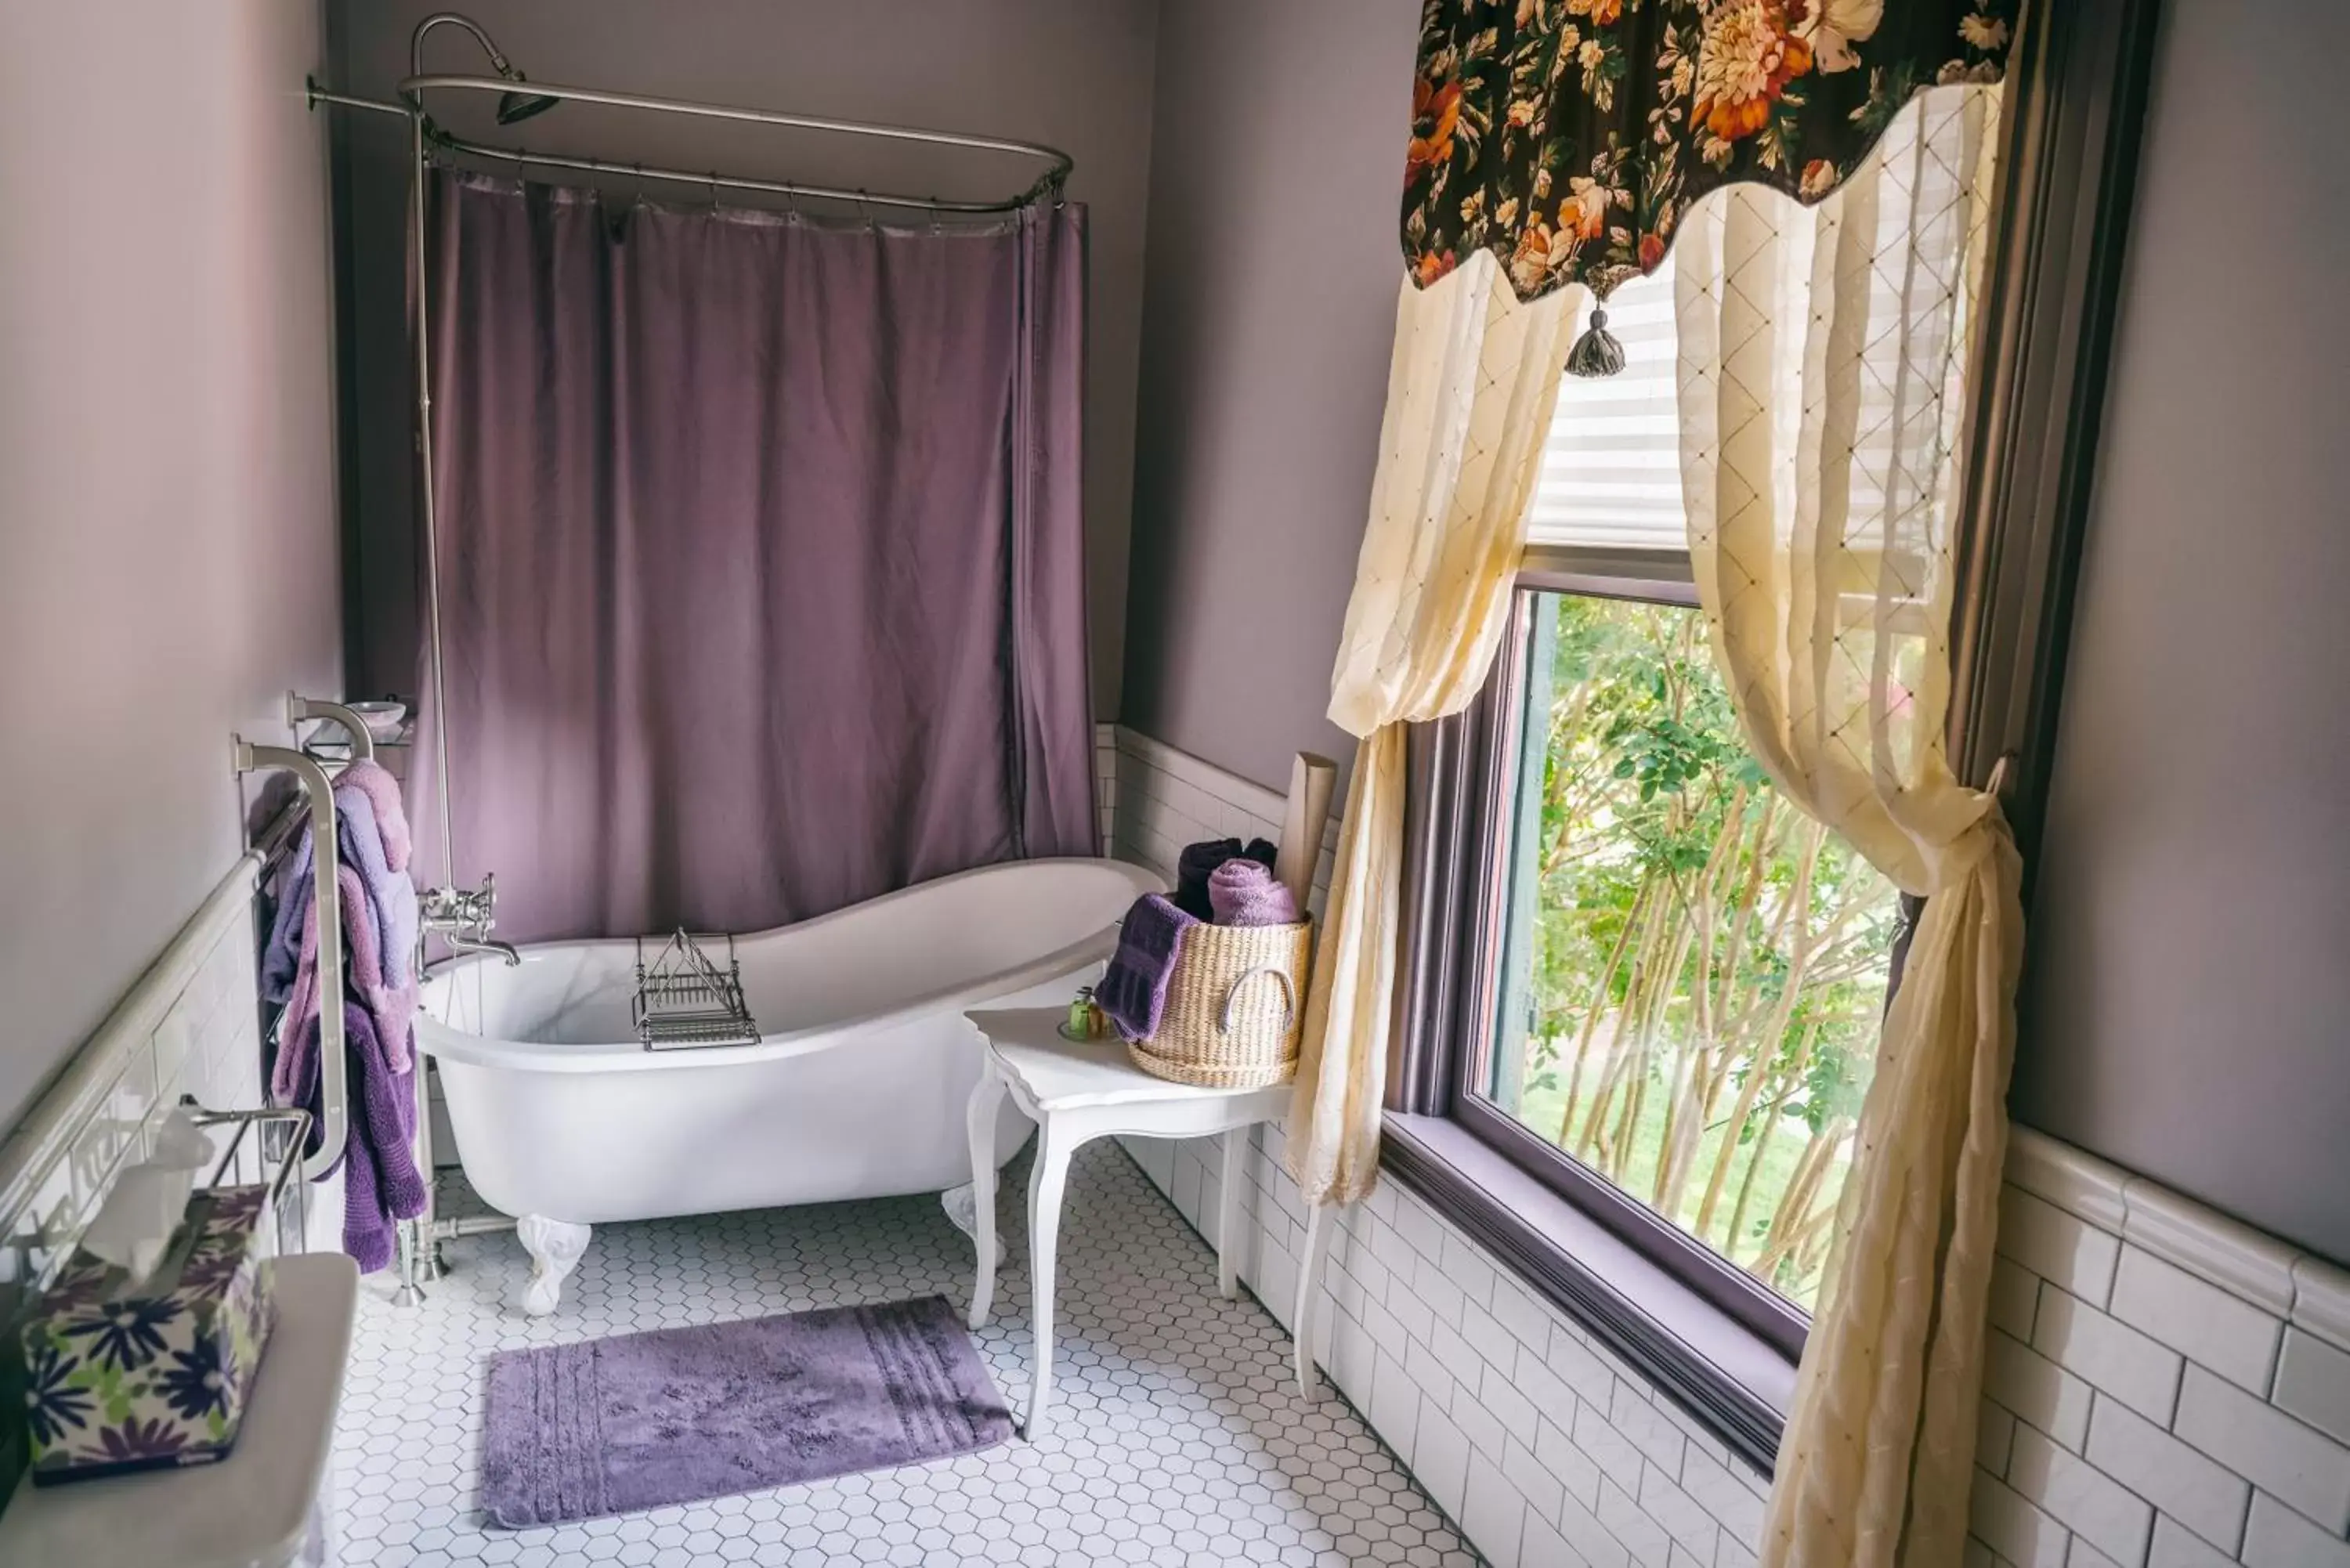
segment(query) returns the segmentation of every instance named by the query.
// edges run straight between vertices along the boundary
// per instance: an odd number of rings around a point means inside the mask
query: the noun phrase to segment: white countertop
[[[243,1428],[232,1454],[219,1463],[36,1488],[27,1474],[0,1518],[0,1563],[58,1568],[280,1568],[292,1562],[303,1545],[312,1503],[325,1473],[352,1333],[359,1271],[348,1256],[320,1252],[275,1262],[277,1321],[260,1362]]]

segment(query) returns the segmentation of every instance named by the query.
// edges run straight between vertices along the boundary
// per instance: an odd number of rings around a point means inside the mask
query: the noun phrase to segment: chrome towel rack
[[[232,768],[237,775],[278,769],[293,774],[303,789],[313,835],[314,864],[324,870],[312,876],[318,925],[317,979],[319,992],[321,1100],[319,1148],[301,1163],[305,1181],[319,1180],[341,1160],[348,1140],[346,1035],[341,999],[345,989],[340,887],[332,869],[339,863],[337,816],[332,778],[318,761],[299,749],[254,743],[232,735]],[[329,720],[349,732],[354,760],[373,758],[372,737],[357,713],[342,703],[307,699],[289,691],[286,710],[289,727],[309,720]]]

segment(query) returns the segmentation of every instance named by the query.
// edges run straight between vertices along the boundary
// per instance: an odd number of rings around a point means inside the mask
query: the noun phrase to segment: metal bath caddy
[[[639,1040],[648,1051],[694,1049],[756,1044],[761,1037],[745,1002],[732,936],[713,933],[693,934],[681,927],[648,962],[645,938],[637,939],[637,992],[632,1002],[632,1014]],[[724,943],[723,969],[702,944]]]

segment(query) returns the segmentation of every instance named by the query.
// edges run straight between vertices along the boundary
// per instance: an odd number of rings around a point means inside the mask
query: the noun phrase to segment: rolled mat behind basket
[[[1201,925],[1187,929],[1169,981],[1167,1002],[1157,1034],[1128,1045],[1130,1059],[1141,1069],[1168,1080],[1209,1087],[1258,1087],[1284,1081],[1295,1072],[1313,943],[1313,922],[1303,920],[1289,924],[1247,927]]]

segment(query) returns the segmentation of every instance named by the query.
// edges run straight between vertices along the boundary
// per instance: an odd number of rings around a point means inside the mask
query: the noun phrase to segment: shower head
[[[411,32],[411,78],[423,75],[422,48],[426,36],[436,27],[451,24],[470,34],[487,56],[498,78],[526,88],[526,78],[503,53],[483,27],[470,18],[453,12],[440,12],[423,18]],[[500,125],[511,125],[540,114],[561,101],[556,96],[512,89],[499,95],[494,116]]]
[[[520,91],[508,91],[500,95],[495,110],[495,119],[500,125],[511,125],[529,119],[557,106],[562,99],[550,95]],[[526,78],[519,69],[501,68],[500,74],[515,83],[526,85]]]

